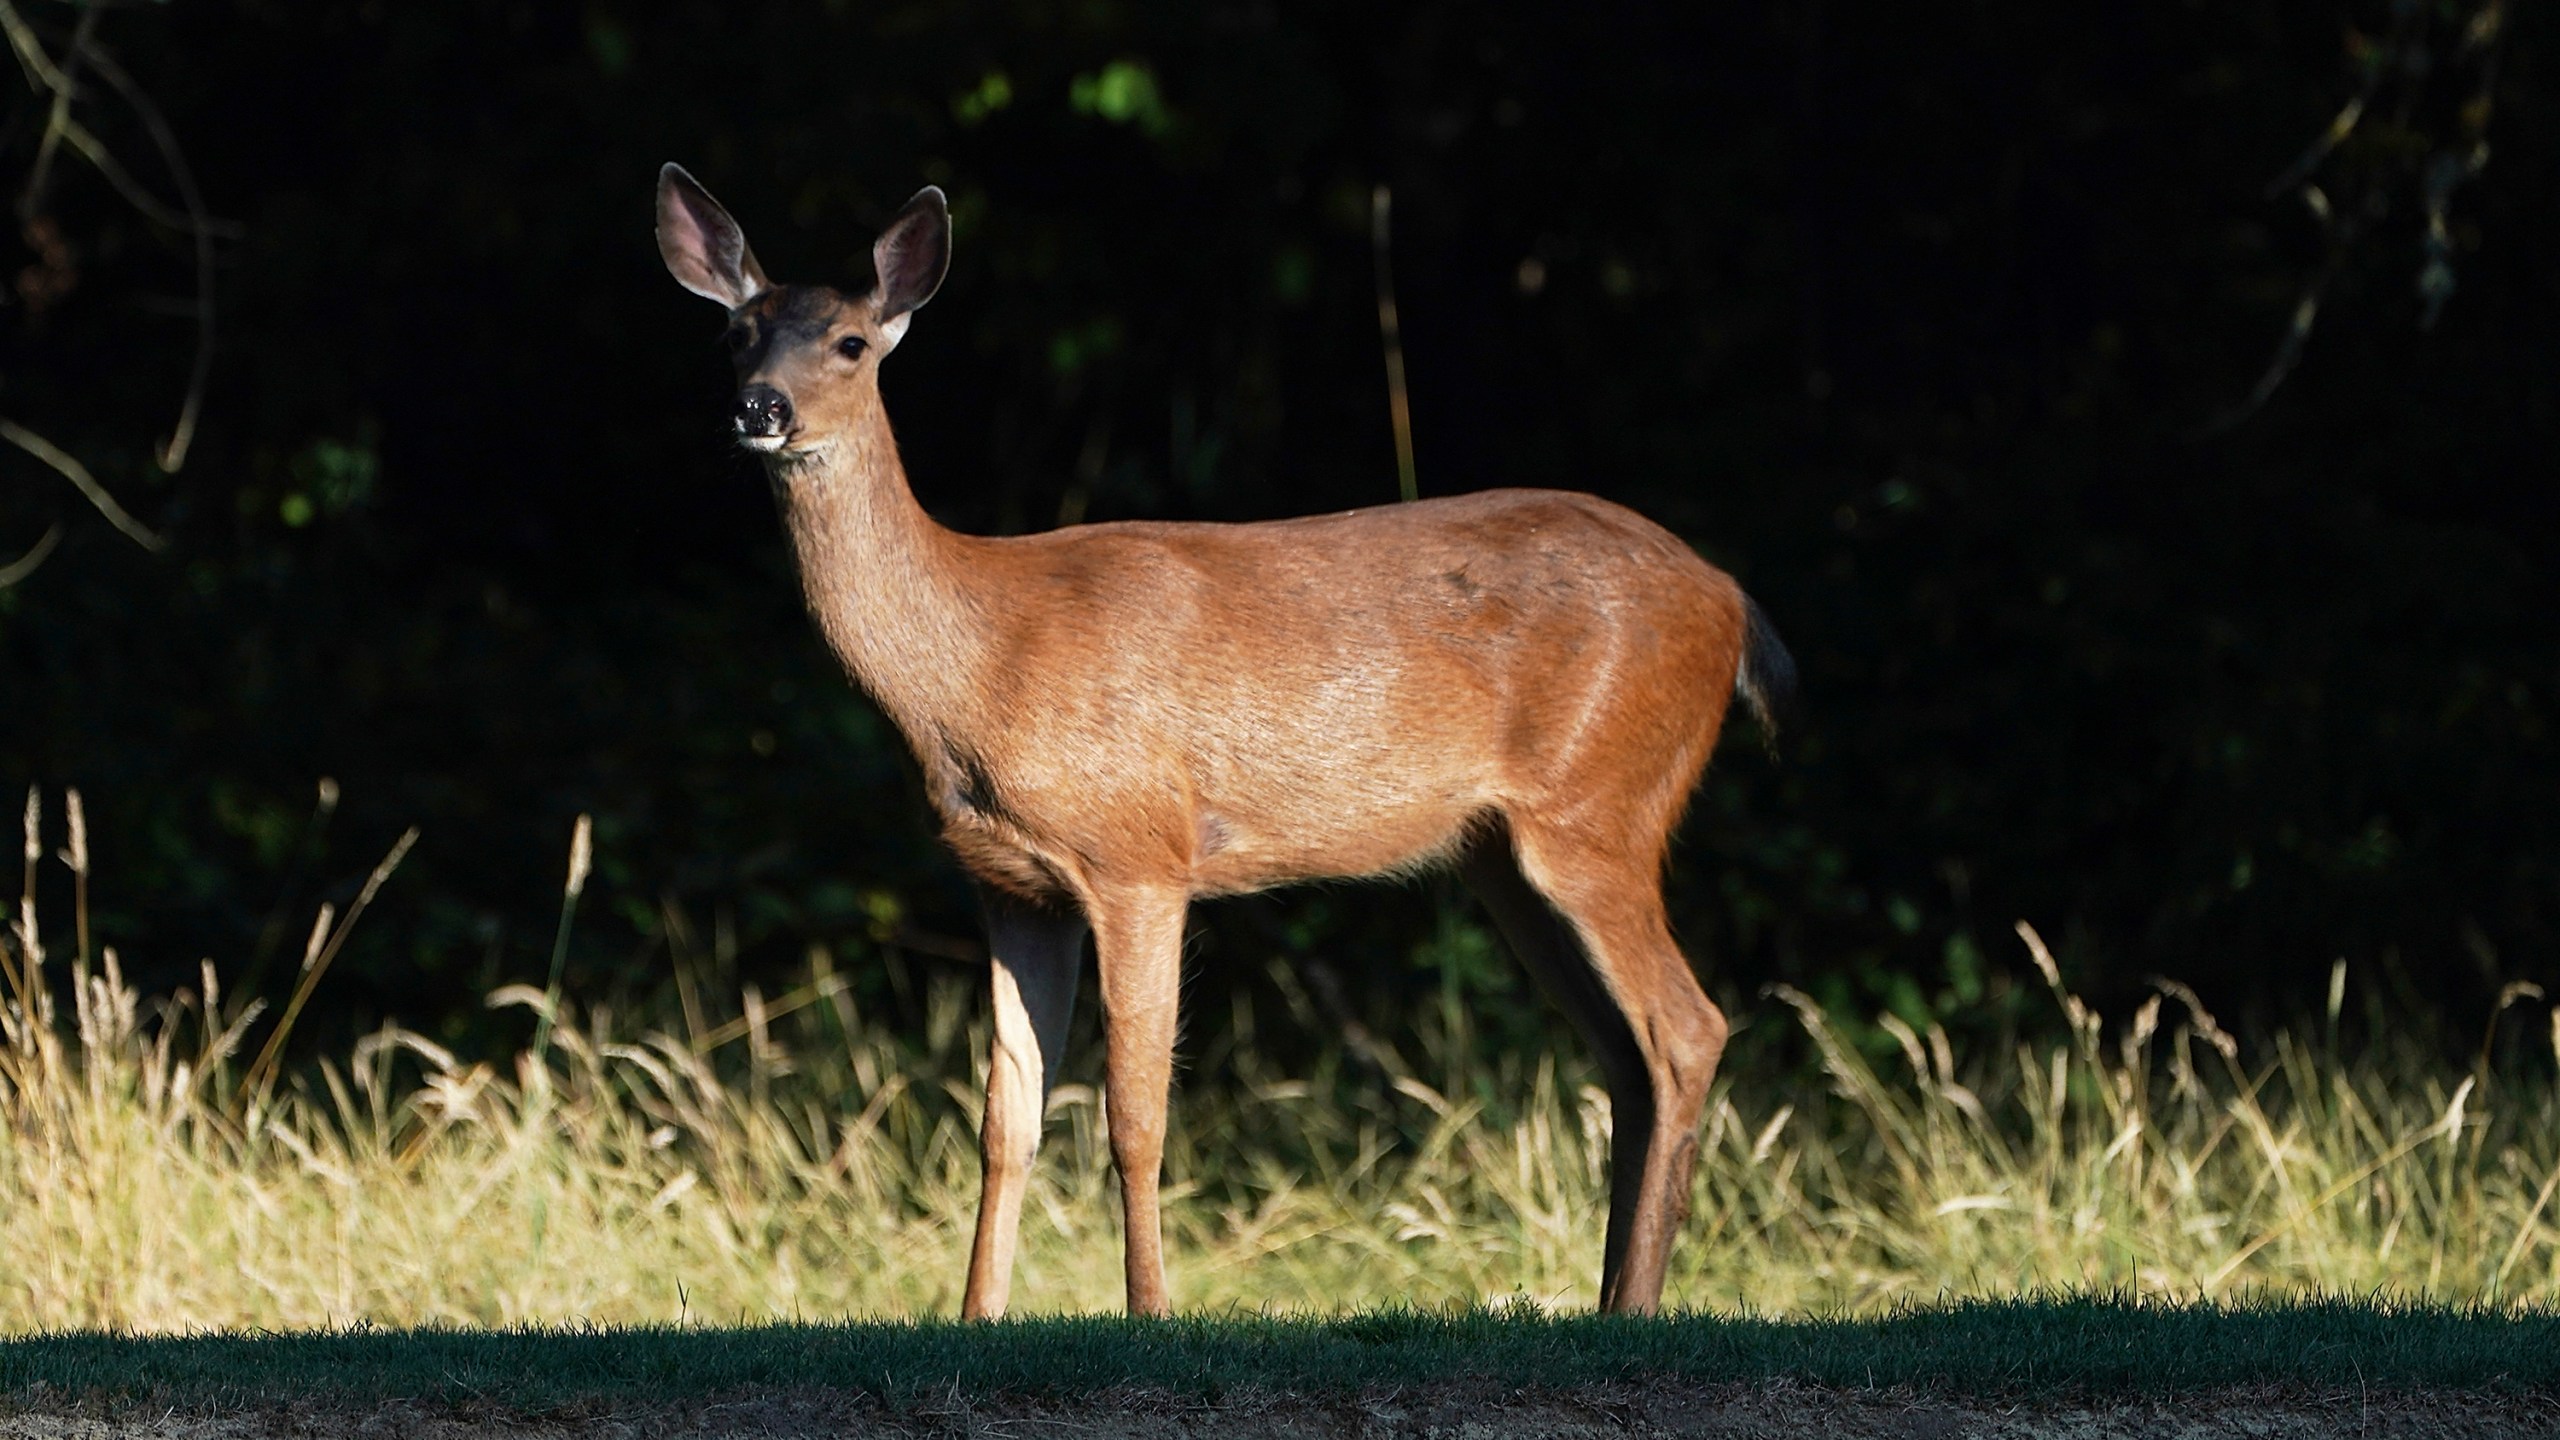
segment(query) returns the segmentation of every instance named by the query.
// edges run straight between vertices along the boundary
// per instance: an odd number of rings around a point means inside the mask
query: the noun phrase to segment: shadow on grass
[[[2144,1394],[2252,1384],[2560,1392],[2560,1313],[2327,1300],[2206,1306],[2072,1299],[1959,1303],[1846,1321],[1685,1315],[1652,1321],[1514,1311],[1392,1312],[1323,1320],[1240,1316],[1141,1323],[1119,1318],[1045,1318],[976,1326],[944,1321],[786,1324],[737,1328],[351,1329],[338,1332],[140,1337],[75,1333],[0,1341],[0,1390],[223,1403],[469,1399],[528,1409],[597,1401],[644,1403],[782,1388],[861,1392],[897,1402],[932,1392],[1077,1397],[1126,1386],[1214,1400],[1235,1388],[1315,1395],[1474,1377],[1507,1385],[1561,1387],[1647,1378],[1716,1383],[1786,1380],[1852,1390],[1904,1386],[1932,1392],[2021,1396]]]

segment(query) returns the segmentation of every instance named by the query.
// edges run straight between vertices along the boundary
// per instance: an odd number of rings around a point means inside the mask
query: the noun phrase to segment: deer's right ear
[[[662,168],[656,199],[656,235],[663,260],[678,284],[733,311],[769,288],[769,282],[745,241],[744,234],[726,210],[682,167],[671,162]]]

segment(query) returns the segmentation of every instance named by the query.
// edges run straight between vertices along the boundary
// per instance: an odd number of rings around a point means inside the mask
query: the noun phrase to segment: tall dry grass
[[[68,964],[48,954],[31,898],[13,925],[0,1014],[0,1329],[242,1327],[915,1315],[953,1309],[974,1211],[979,1028],[974,996],[943,990],[921,1034],[890,1034],[859,1015],[842,980],[815,962],[804,985],[672,1033],[577,1008],[551,989],[505,988],[488,1003],[529,1011],[538,1042],[504,1061],[469,1060],[394,1025],[290,1078],[279,1064],[285,1027],[223,994],[209,965],[196,989],[146,1002],[76,922]],[[2060,1038],[1981,1056],[1886,1017],[1901,1059],[1877,1069],[1801,994],[1777,995],[1821,1055],[1820,1083],[1729,1073],[1703,1136],[1695,1213],[1675,1257],[1674,1303],[1780,1312],[1874,1308],[1909,1299],[2096,1289],[2180,1296],[2312,1290],[2560,1303],[2560,1096],[2537,1064],[2457,1072],[2414,1043],[2344,1051],[2330,1029],[2241,1045],[2176,989],[2109,1027],[2064,989],[2040,942],[2023,935],[2061,1010]],[[1574,1062],[1484,1054],[1425,1019],[1422,1072],[1393,1076],[1391,1099],[1334,1075],[1278,1075],[1242,1046],[1178,1098],[1169,1153],[1168,1238],[1178,1305],[1313,1310],[1522,1296],[1561,1307],[1591,1302],[1599,1263],[1609,1105]],[[1089,1085],[1065,1085],[1027,1209],[1018,1301],[1028,1309],[1108,1309],[1118,1302],[1117,1229],[1103,1117]],[[308,1000],[352,921],[322,914],[286,1015]]]

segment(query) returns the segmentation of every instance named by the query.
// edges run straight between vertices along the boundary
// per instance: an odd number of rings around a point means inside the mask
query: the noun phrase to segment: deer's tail
[[[1744,650],[1735,681],[1735,692],[1756,719],[1765,741],[1773,753],[1782,723],[1792,723],[1797,703],[1798,667],[1760,606],[1747,595],[1742,597],[1745,626]]]

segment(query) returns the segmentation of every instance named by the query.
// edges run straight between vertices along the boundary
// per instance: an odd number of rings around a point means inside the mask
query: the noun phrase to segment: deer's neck
[[[867,415],[824,452],[802,459],[773,459],[768,465],[810,612],[833,651],[920,751],[936,743],[965,715],[989,646],[987,616],[969,590],[961,551],[971,542],[935,523],[914,500],[884,414],[874,396]]]

